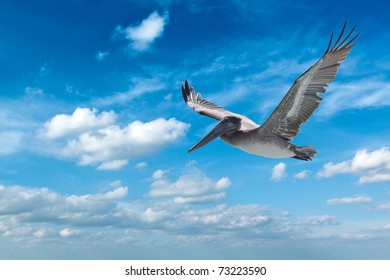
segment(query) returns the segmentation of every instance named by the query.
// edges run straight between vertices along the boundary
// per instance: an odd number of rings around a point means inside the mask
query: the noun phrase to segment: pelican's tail
[[[311,158],[315,156],[317,152],[314,148],[313,146],[299,146],[291,145],[289,149],[295,153],[295,157],[294,155],[293,158],[306,161],[311,160]]]

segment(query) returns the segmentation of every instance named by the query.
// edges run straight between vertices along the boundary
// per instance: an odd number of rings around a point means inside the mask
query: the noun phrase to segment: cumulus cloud
[[[199,210],[189,210],[182,213],[175,222],[175,227],[189,227],[195,230],[207,227],[206,232],[212,233],[216,231],[229,232],[238,232],[248,230],[247,235],[254,234],[263,234],[270,231],[284,231],[280,228],[271,229],[270,225],[275,223],[277,219],[274,220],[270,217],[271,213],[264,207],[257,205],[239,205],[228,207],[225,205],[219,205],[215,207]]]
[[[308,177],[309,173],[309,171],[308,170],[304,170],[298,173],[294,174],[294,179],[301,180],[302,180]]]
[[[172,197],[175,203],[217,203],[225,200],[226,195],[224,190],[231,185],[229,178],[223,177],[216,181],[214,181],[205,175],[202,171],[195,167],[187,165],[186,171],[176,181],[172,181],[165,176],[166,172],[161,170],[154,171],[152,178],[153,180],[149,194],[150,197]]]
[[[327,200],[327,204],[330,205],[350,204],[363,203],[367,203],[372,202],[372,198],[366,195],[361,195],[357,196],[351,197],[335,198]]]
[[[279,163],[273,167],[272,174],[270,178],[271,181],[275,181],[276,182],[280,181],[285,177],[287,176],[286,169],[286,164],[282,162],[280,163]]]
[[[17,219],[25,221],[36,221],[45,220],[49,221],[54,220],[58,222],[62,220],[71,220],[75,218],[74,214],[85,218],[92,214],[93,215],[107,213],[114,210],[116,206],[116,201],[120,200],[126,197],[128,192],[128,188],[124,186],[118,187],[112,191],[104,193],[81,195],[73,195],[63,196],[46,188],[31,188],[19,186],[12,186],[10,187],[0,186],[0,216],[7,215],[14,215]]]
[[[355,234],[349,232],[336,235],[313,234],[311,230],[322,230],[340,223],[335,218],[327,215],[302,217],[294,222],[284,211],[273,211],[265,206],[254,204],[229,206],[225,204],[191,206],[192,200],[172,204],[172,195],[157,198],[148,196],[145,200],[129,200],[127,188],[118,180],[110,183],[111,191],[101,193],[79,194],[61,194],[45,188],[36,188],[17,186],[0,186],[0,236],[6,244],[12,244],[12,250],[18,246],[55,243],[57,248],[83,248],[94,245],[109,244],[110,248],[116,244],[123,247],[123,244],[138,246],[143,250],[153,248],[154,253],[157,244],[168,247],[180,240],[180,244],[187,247],[191,242],[202,243],[212,241],[221,241],[220,245],[224,248],[260,247],[264,249],[264,244],[279,244],[283,241],[282,245],[299,242],[300,240],[329,238],[334,239],[338,236],[344,239],[352,239]],[[220,179],[212,182],[212,189],[224,188],[228,181]],[[218,191],[199,196],[208,199],[207,195],[218,195]],[[182,196],[183,199],[193,199],[197,196]],[[373,234],[364,234],[365,238],[370,238]],[[388,235],[388,225],[383,228]],[[166,177],[166,172],[159,180]],[[180,178],[171,182],[178,182]],[[160,239],[163,234],[165,240]]]
[[[44,124],[44,128],[39,132],[41,136],[49,139],[53,139],[75,134],[82,133],[88,131],[105,127],[110,125],[114,123],[116,119],[116,115],[113,111],[97,113],[97,110],[94,108],[81,108],[77,107],[71,115],[63,114],[59,114],[55,116]]]
[[[338,174],[354,174],[359,175],[359,184],[374,183],[379,182],[390,181],[390,152],[389,147],[383,147],[383,148],[370,152],[369,153],[366,149],[357,151],[354,157],[350,160],[344,161],[337,163],[332,162],[325,164],[321,170],[317,174],[318,177],[330,177],[334,176]]]
[[[166,11],[162,16],[156,11],[151,14],[138,25],[130,26],[126,28],[117,27],[115,31],[116,35],[120,35],[125,37],[129,41],[132,48],[137,51],[143,51],[149,48],[152,43],[159,37],[163,34],[164,29],[169,19],[168,13]]]
[[[262,234],[268,238],[274,234],[281,236],[279,234],[292,235],[290,224],[286,217],[272,212],[262,205],[238,205],[229,207],[223,204],[204,208],[191,208],[183,203],[206,202],[210,202],[209,196],[218,196],[221,189],[227,188],[230,183],[226,177],[214,182],[203,175],[203,180],[208,181],[206,186],[194,186],[199,189],[188,194],[182,189],[170,193],[186,201],[172,204],[170,195],[164,202],[127,202],[128,187],[118,186],[114,190],[104,193],[77,195],[62,195],[45,188],[33,188],[18,186],[6,187],[0,185],[0,233],[1,237],[10,236],[32,236],[37,239],[55,235],[66,238],[79,235],[89,227],[109,227],[110,230],[123,228],[143,231],[155,229],[169,233],[178,232],[188,235],[198,234],[203,235],[212,234],[223,234],[227,232],[233,234],[244,232],[246,236],[251,235],[257,237]],[[49,228],[61,225],[63,229],[58,232]],[[6,226],[3,222],[12,223],[12,226]],[[176,182],[183,182],[184,178],[179,178]],[[71,229],[78,226],[77,230]]]
[[[89,165],[100,164],[99,169],[115,169],[127,164],[127,160],[137,157],[150,154],[184,136],[189,126],[188,125],[173,118],[167,120],[162,118],[147,122],[135,121],[123,128],[116,125],[112,125],[92,132],[86,132],[80,135],[77,139],[73,139],[68,142],[67,146],[63,151],[63,155],[71,157],[75,157],[79,158],[79,164],[84,165]]]
[[[153,180],[157,180],[162,178],[167,171],[159,170],[155,170],[157,171],[153,172],[152,177]]]
[[[70,115],[62,114],[54,116],[52,119],[45,123],[44,128],[39,132],[41,136],[49,140],[54,140],[58,138],[65,138],[64,148],[55,151],[56,155],[63,157],[73,158],[77,158],[80,165],[96,165],[99,170],[111,170],[120,168],[128,164],[128,160],[141,156],[150,154],[165,146],[174,142],[185,135],[189,125],[179,121],[174,118],[168,119],[159,118],[148,122],[135,121],[124,127],[114,124],[117,116],[113,111],[98,113],[96,109],[78,108]]]

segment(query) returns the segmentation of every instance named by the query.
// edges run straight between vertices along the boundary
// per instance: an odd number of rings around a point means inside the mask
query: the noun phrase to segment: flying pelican
[[[320,59],[297,79],[277,107],[264,123],[260,126],[245,116],[228,111],[215,104],[202,98],[200,93],[196,94],[194,89],[186,80],[182,88],[182,92],[185,103],[196,112],[220,121],[201,141],[189,149],[189,153],[207,144],[218,137],[226,143],[249,153],[271,158],[293,158],[308,161],[318,153],[313,146],[298,146],[289,142],[299,133],[300,126],[308,120],[318,106],[322,99],[318,94],[325,93],[327,87],[334,79],[341,62],[345,60],[350,51],[356,44],[351,44],[358,37],[359,33],[347,42],[353,32],[355,27],[342,39],[347,23],[346,21],[341,32],[334,44],[332,45],[333,32],[326,51]]]

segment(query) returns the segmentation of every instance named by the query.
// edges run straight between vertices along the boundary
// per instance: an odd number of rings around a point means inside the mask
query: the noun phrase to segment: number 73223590
[[[219,269],[219,275],[266,275],[266,268],[264,267],[242,267],[236,266],[238,267],[232,266],[228,267],[228,266],[224,267],[218,267]]]

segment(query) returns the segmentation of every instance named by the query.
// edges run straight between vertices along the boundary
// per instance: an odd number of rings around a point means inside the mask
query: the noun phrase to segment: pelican
[[[292,86],[277,107],[263,124],[259,125],[245,116],[231,112],[213,103],[202,98],[200,93],[196,94],[194,89],[186,80],[182,88],[182,92],[185,103],[197,113],[216,119],[220,122],[200,141],[188,150],[189,154],[219,137],[226,143],[251,154],[272,158],[293,158],[307,161],[312,159],[317,153],[313,146],[298,146],[290,142],[298,135],[301,125],[306,122],[318,106],[322,99],[318,94],[325,93],[327,87],[334,79],[341,62],[345,60],[350,51],[356,44],[352,44],[359,35],[359,33],[350,38],[354,31],[355,27],[343,38],[347,23],[346,21],[340,34],[332,45],[333,32],[331,36],[327,49],[321,58],[305,72],[297,78]]]

